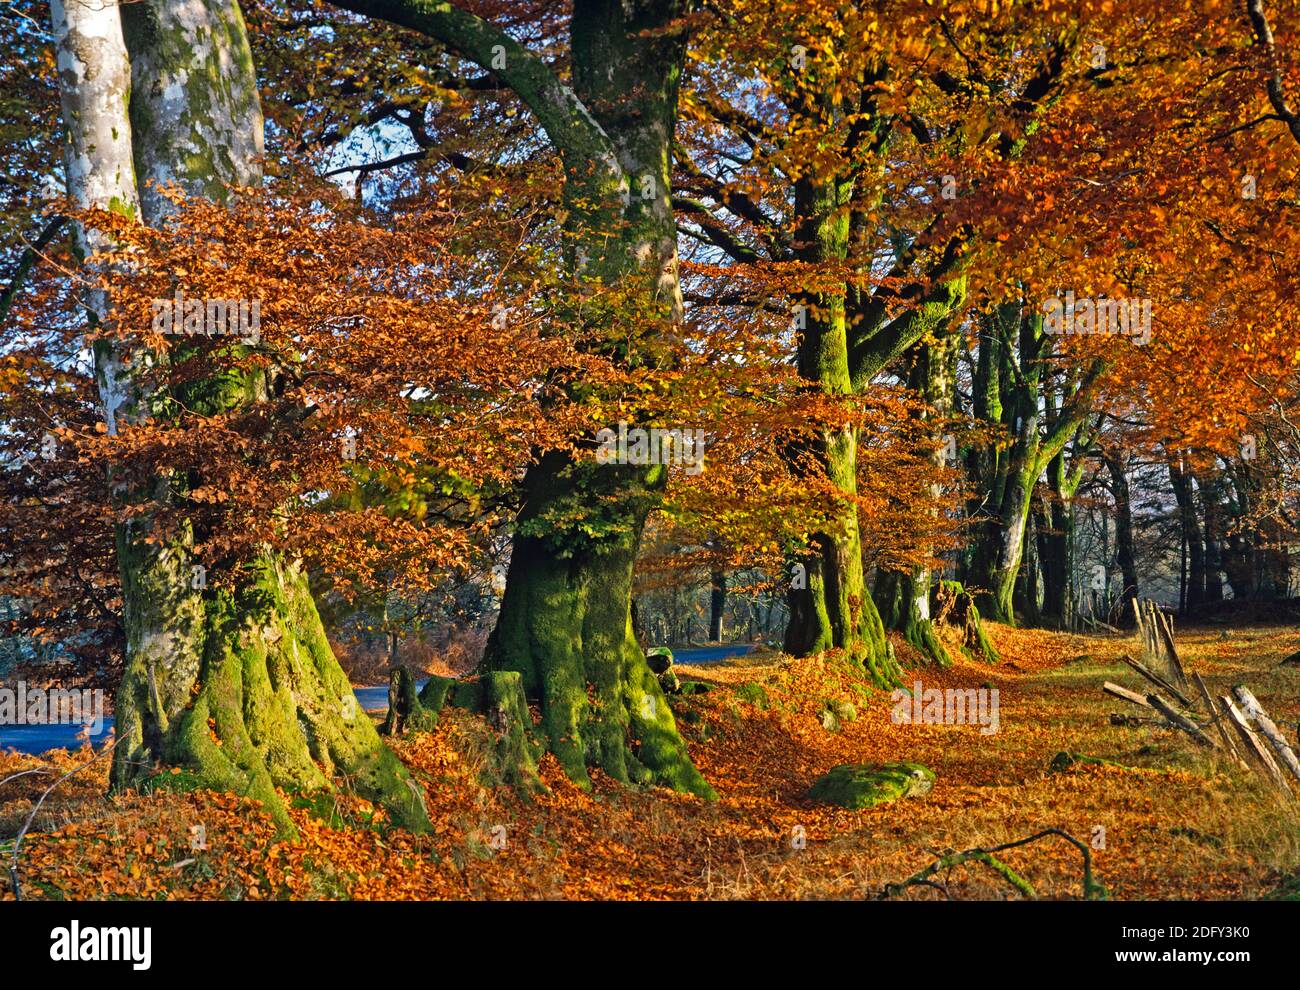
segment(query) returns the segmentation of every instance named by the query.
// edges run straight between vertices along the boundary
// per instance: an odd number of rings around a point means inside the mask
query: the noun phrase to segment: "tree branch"
[[[1288,129],[1296,142],[1300,144],[1300,117],[1288,104],[1282,86],[1282,70],[1278,60],[1274,37],[1261,0],[1245,0],[1246,12],[1251,22],[1257,45],[1264,50],[1271,70],[1267,86],[1268,98],[1276,113],[1287,125]]]
[[[14,273],[0,297],[0,326],[3,324],[18,293],[31,271],[35,266],[41,252],[62,229],[67,222],[67,217],[55,216],[50,220],[34,242],[23,251]]]
[[[481,17],[443,0],[330,0],[335,6],[365,16],[384,20],[429,35],[497,77],[520,97],[535,115],[572,176],[585,176],[596,162],[607,172],[606,179],[623,177],[613,143],[572,89],[564,84],[541,58],[521,45],[507,33]]]

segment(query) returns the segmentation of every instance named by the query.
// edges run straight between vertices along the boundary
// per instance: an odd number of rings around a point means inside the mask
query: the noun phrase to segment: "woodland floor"
[[[709,693],[674,702],[693,757],[722,798],[714,804],[660,790],[629,792],[600,777],[589,795],[567,782],[550,756],[541,765],[551,792],[529,804],[490,782],[489,731],[480,719],[450,711],[434,732],[398,741],[396,750],[426,786],[435,832],[423,839],[386,827],[364,802],[342,796],[295,809],[301,839],[276,843],[271,822],[247,801],[203,791],[104,798],[107,759],[70,778],[47,800],[21,851],[23,895],[30,898],[613,898],[618,899],[863,898],[912,875],[949,849],[996,845],[1054,826],[1088,842],[1094,826],[1105,826],[1105,848],[1093,852],[1096,877],[1119,899],[1255,899],[1295,890],[1300,872],[1300,812],[1252,778],[1195,749],[1188,738],[1157,726],[1112,727],[1107,713],[1130,707],[1101,693],[1106,678],[1137,689],[1137,677],[1115,659],[1136,645],[1131,637],[1084,637],[991,627],[1003,663],[908,671],[926,687],[998,687],[1001,731],[983,736],[978,727],[893,724],[888,692],[863,693],[833,662],[769,657],[678,669],[685,676],[715,684]],[[1179,629],[1184,665],[1204,676],[1214,694],[1245,682],[1293,738],[1300,713],[1300,670],[1277,662],[1300,647],[1300,628]],[[838,763],[921,761],[938,779],[930,794],[870,810],[851,811],[814,805],[803,797],[814,778]],[[1002,855],[1044,898],[1076,898],[1081,894],[1081,854],[1065,841],[1051,839]],[[7,867],[14,836],[49,777],[27,776],[0,789],[0,856]],[[1021,897],[996,875],[978,865],[951,871],[947,893],[958,898]],[[31,766],[68,770],[89,757],[86,751],[31,757],[0,753],[0,779]],[[1107,758],[1129,769],[1081,765],[1056,773],[1048,765],[1062,749]],[[832,733],[819,720],[826,698],[852,702],[859,716]],[[911,888],[906,898],[942,898],[933,888]],[[201,826],[207,849],[191,850],[194,826]],[[806,833],[806,848],[792,848],[796,825]],[[13,897],[6,880],[0,880],[0,898]]]

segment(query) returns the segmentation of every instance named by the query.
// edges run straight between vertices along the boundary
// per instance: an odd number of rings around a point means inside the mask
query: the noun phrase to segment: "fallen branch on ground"
[[[946,882],[940,883],[930,879],[942,870],[949,870],[969,862],[977,862],[987,866],[1030,899],[1036,899],[1037,895],[1032,885],[993,854],[1036,842],[1049,836],[1058,836],[1073,844],[1083,856],[1083,895],[1085,900],[1107,899],[1108,893],[1103,885],[1095,881],[1092,874],[1091,852],[1087,845],[1063,830],[1052,828],[1024,838],[986,849],[979,847],[959,852],[949,852],[929,866],[900,883],[886,884],[875,900],[885,900],[898,895],[911,886],[929,886],[940,890],[950,898]]]
[[[9,871],[10,880],[16,902],[22,900],[18,872],[18,860],[23,840],[45,800],[61,783],[97,762],[105,754],[113,751],[127,736],[118,736],[112,745],[104,747],[92,759],[65,773],[47,788],[36,802],[16,837],[12,853]]]

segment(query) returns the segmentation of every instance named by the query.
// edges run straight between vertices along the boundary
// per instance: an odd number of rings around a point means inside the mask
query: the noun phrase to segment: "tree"
[[[207,586],[195,554],[193,527],[157,528],[153,508],[184,497],[185,480],[162,472],[148,488],[122,492],[135,509],[117,533],[128,665],[116,700],[116,729],[126,742],[114,751],[113,786],[141,785],[161,762],[186,767],[203,783],[259,798],[285,829],[293,829],[275,787],[310,790],[328,787],[333,773],[347,774],[359,791],[383,803],[396,820],[417,830],[427,822],[422,797],[402,766],[381,743],[332,655],[299,564],[270,551],[245,564],[233,587]],[[65,170],[70,197],[80,208],[96,207],[161,226],[172,208],[160,184],[173,182],[192,195],[223,199],[230,188],[258,181],[261,121],[251,60],[238,6],[215,0],[184,11],[164,1],[134,5],[123,25],[117,6],[56,3],[50,9],[63,72],[61,93],[69,142]],[[144,352],[127,353],[103,328],[113,319],[101,290],[89,296],[90,313],[99,330],[94,344],[102,407],[110,435],[152,418],[166,403],[137,372],[150,361]],[[209,378],[184,398],[196,413],[214,415],[268,397],[270,374],[266,369]],[[113,245],[81,228],[86,251],[104,253]]]
[[[658,335],[682,315],[669,165],[690,3],[685,0],[578,0],[570,22],[572,89],[537,55],[485,19],[454,4],[395,0],[350,0],[337,6],[421,31],[494,74],[531,109],[563,163],[571,264],[578,279],[622,288],[645,306],[648,328],[630,342],[619,342],[618,328],[610,325],[604,347],[632,366],[651,359]],[[525,478],[501,612],[483,661],[488,669],[519,671],[526,694],[539,701],[549,746],[572,779],[588,784],[587,766],[599,766],[618,781],[655,782],[708,797],[714,793],[689,760],[666,701],[636,641],[631,622],[632,571],[643,527],[666,479],[665,466],[593,465],[558,449],[544,452]]]

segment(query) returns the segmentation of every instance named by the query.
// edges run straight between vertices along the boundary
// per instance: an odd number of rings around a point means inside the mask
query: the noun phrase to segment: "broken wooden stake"
[[[1243,685],[1237,685],[1233,690],[1246,715],[1254,720],[1262,733],[1266,737],[1293,777],[1300,781],[1300,761],[1281,732],[1251,692]]]
[[[1217,749],[1219,745],[1197,725],[1176,711],[1162,698],[1158,694],[1152,693],[1147,696],[1150,705],[1162,714],[1169,723],[1191,736],[1198,744],[1211,749]]]
[[[1220,696],[1219,700],[1225,714],[1236,729],[1244,744],[1248,754],[1264,768],[1268,777],[1283,791],[1290,792],[1290,787],[1280,769],[1229,696]]]
[[[1147,708],[1151,708],[1151,706],[1145,697],[1112,682],[1107,681],[1102,685],[1105,692],[1121,699]]]
[[[1155,609],[1153,604],[1154,617],[1160,634],[1163,639],[1166,651],[1166,658],[1172,674],[1182,687],[1188,687],[1188,679],[1183,667],[1174,642],[1172,624],[1172,619]]]
[[[1193,680],[1207,712],[1217,729],[1227,751],[1235,757],[1241,764],[1249,769],[1249,766],[1238,751],[1237,747],[1223,722],[1222,716],[1216,712],[1212,698],[1203,680],[1199,674],[1193,674]]]
[[[1189,685],[1186,673],[1181,663],[1174,640],[1172,620],[1152,601],[1141,603],[1135,599],[1132,604],[1137,623],[1137,633],[1142,649],[1143,660],[1148,666],[1166,672],[1169,679],[1185,690]]]
[[[1164,678],[1127,654],[1123,654],[1120,659],[1153,684],[1173,695],[1184,707],[1189,709],[1194,707],[1190,700],[1177,688]]]

